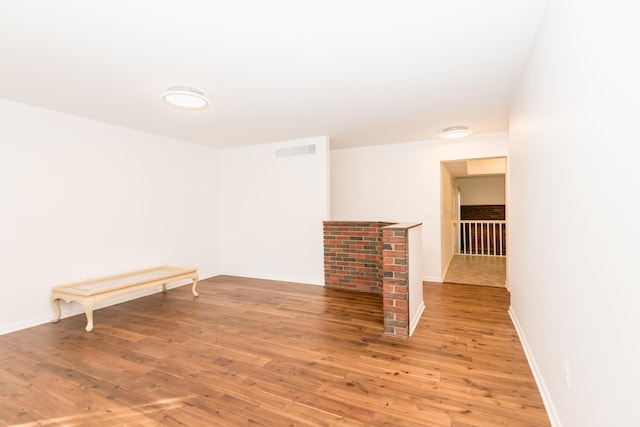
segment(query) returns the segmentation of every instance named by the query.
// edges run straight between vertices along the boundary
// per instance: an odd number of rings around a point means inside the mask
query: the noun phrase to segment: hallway
[[[497,287],[505,287],[506,279],[506,257],[484,256],[458,255],[454,255],[445,276],[444,282],[448,283],[467,284]]]

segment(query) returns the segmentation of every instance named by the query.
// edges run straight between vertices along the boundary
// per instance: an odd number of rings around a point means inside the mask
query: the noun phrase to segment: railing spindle
[[[478,234],[477,232],[478,224],[476,221],[474,224],[474,244],[475,254],[477,254],[478,250]]]
[[[492,256],[506,256],[505,243],[503,237],[507,221],[503,220],[490,221],[492,220],[481,220],[477,221],[471,220],[460,220],[456,222],[458,233],[457,237],[459,244],[458,254]],[[485,234],[486,236],[486,244],[485,241]]]
[[[492,232],[493,250],[493,255],[495,256],[497,255],[496,238],[496,233],[495,235],[496,228],[496,224],[494,223],[491,224],[492,228]]]

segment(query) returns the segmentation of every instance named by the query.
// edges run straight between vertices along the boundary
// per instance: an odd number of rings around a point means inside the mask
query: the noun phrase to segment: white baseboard
[[[443,278],[436,276],[422,276],[422,281],[432,282],[439,283],[443,283]]]
[[[51,322],[54,314],[52,307],[50,314],[46,314],[27,320],[0,326],[0,335],[10,333]],[[138,291],[125,294],[100,302],[94,307],[94,311],[103,308],[142,297],[161,292],[163,288],[159,287],[155,289]],[[61,319],[66,318],[85,313],[83,308],[78,303],[71,303],[67,304],[61,301]],[[185,279],[185,280],[174,282],[167,286],[168,289],[172,289],[192,283],[191,280]],[[219,275],[216,273],[199,274],[199,280],[204,280]]]
[[[320,279],[304,278],[287,276],[263,274],[257,274],[242,272],[225,272],[220,275],[226,275],[230,276],[257,279],[277,281],[295,283],[313,285],[324,286],[324,278]]]
[[[508,311],[521,343],[528,362],[544,404],[550,422],[553,427],[562,427],[562,424],[543,377],[529,346],[523,331],[515,313],[511,306]]]
[[[0,326],[0,335],[2,335],[14,332],[50,322],[53,317],[53,308],[50,315],[46,315],[38,316],[38,317],[27,320]]]
[[[424,301],[422,301],[420,307],[411,320],[410,325],[409,336],[412,336],[414,332],[425,309],[425,306]]]

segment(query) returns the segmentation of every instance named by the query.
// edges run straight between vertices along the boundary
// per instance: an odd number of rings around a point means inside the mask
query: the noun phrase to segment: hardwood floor
[[[221,426],[252,425],[297,426],[549,426],[548,418],[508,313],[509,295],[505,289],[462,285],[424,283],[426,310],[414,336],[407,340],[383,337],[382,297],[314,286],[222,276],[199,282],[200,298],[192,297],[189,285],[96,311],[94,332],[86,333],[84,315],[0,336],[0,425],[45,426],[150,426],[154,425]]]

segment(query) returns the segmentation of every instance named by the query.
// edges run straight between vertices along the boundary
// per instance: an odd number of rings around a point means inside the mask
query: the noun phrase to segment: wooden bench
[[[95,303],[132,291],[150,289],[162,284],[162,291],[167,292],[167,283],[188,279],[193,281],[192,292],[194,296],[198,296],[196,289],[198,278],[196,268],[191,268],[168,266],[162,266],[153,268],[91,280],[53,287],[51,301],[55,314],[52,323],[58,322],[61,316],[60,305],[60,298],[68,303],[73,301],[81,303],[84,308],[87,319],[86,331],[90,332],[93,328],[93,310]]]

